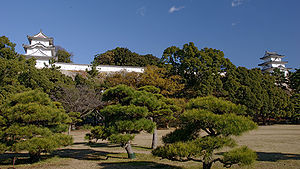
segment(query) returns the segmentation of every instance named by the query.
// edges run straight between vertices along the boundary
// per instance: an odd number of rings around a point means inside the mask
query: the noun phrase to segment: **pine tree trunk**
[[[158,141],[157,134],[157,127],[155,126],[152,139],[152,147],[150,148],[155,149],[157,146],[157,139]]]
[[[211,169],[212,165],[212,163],[210,162],[203,162],[203,169]]]
[[[34,152],[29,152],[29,154],[31,162],[35,162],[40,161],[41,157],[41,152],[37,152],[33,153]]]
[[[264,116],[263,119],[263,125],[267,125],[267,117]]]
[[[131,146],[130,141],[125,145],[125,149],[128,155],[129,160],[130,159],[134,159],[135,157],[135,155],[133,151]]]
[[[72,126],[70,123],[68,130],[68,135],[70,135]]]
[[[152,144],[151,148],[154,149],[157,147],[157,128],[156,124],[153,119],[153,117],[150,117],[150,120],[155,123],[154,132],[153,130]]]

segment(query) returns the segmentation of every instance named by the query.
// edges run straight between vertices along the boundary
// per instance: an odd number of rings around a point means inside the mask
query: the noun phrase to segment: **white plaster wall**
[[[118,72],[122,71],[133,72],[143,73],[144,71],[145,70],[141,67],[136,67],[120,66],[111,66],[103,65],[101,66],[102,65],[98,66],[97,65],[96,69],[101,72]]]
[[[285,67],[285,65],[283,64],[271,64],[272,67],[277,67],[282,66],[280,67]]]
[[[144,72],[144,68],[142,67],[138,67],[120,66],[115,66],[101,65],[96,67],[96,69],[100,72],[118,72],[122,71],[133,72],[143,73]],[[55,66],[60,67],[61,70],[67,70],[80,71],[91,70],[91,65],[83,64],[77,64],[59,63],[55,63]]]
[[[31,42],[31,46],[32,45],[39,43],[44,44],[42,45],[49,46],[50,45],[49,41],[36,40],[32,40]]]
[[[39,56],[45,56],[46,53],[46,56],[51,57],[52,55],[51,50],[46,50],[42,48],[38,48],[38,49],[27,49],[27,51],[26,55]],[[42,51],[44,53],[39,52]],[[41,50],[39,51],[37,50]]]
[[[45,63],[47,65],[49,65],[49,61],[37,60],[36,59],[36,63],[35,67],[39,69],[41,69],[45,67]]]
[[[101,65],[96,67],[96,69],[100,72],[107,72],[105,73],[114,72],[118,72],[122,71],[133,72],[142,73],[144,72],[144,68],[143,67],[139,67],[121,66],[116,66],[105,65]],[[60,70],[69,71],[82,71],[91,70],[91,65],[85,64],[79,64],[61,63],[55,63],[54,65],[61,68],[60,69]],[[36,68],[38,68],[40,69],[45,67],[45,63],[47,65],[49,65],[49,61],[47,60],[36,60]]]
[[[270,58],[269,62],[270,61],[281,61],[281,58]]]
[[[59,63],[55,63],[55,66],[60,67],[61,70],[68,70],[81,71],[85,71],[86,69],[90,70],[91,68],[87,65],[81,64],[83,65],[77,64],[71,64]]]

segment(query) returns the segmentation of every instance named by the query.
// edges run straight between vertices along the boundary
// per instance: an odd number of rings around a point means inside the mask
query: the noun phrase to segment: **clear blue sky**
[[[1,2],[0,36],[4,35],[17,44],[16,50],[20,53],[25,53],[21,44],[29,44],[25,35],[35,35],[41,28],[45,34],[54,38],[54,44],[59,45],[74,53],[74,63],[90,63],[96,54],[118,47],[125,47],[140,54],[152,54],[160,58],[165,48],[174,45],[180,47],[187,42],[194,42],[198,48],[210,47],[222,50],[225,54],[235,65],[251,68],[262,62],[258,59],[263,56],[265,50],[274,51],[287,56],[288,67],[299,68],[300,60],[300,0],[54,0],[48,1],[44,0],[7,0]]]

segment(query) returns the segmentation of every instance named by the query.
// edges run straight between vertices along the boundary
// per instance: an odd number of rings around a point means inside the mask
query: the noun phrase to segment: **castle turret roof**
[[[42,31],[41,29],[40,32],[35,35],[31,36],[27,35],[27,37],[29,41],[30,45],[31,44],[31,40],[38,40],[49,41],[49,44],[52,45],[53,45],[53,38],[51,37],[46,36]]]
[[[266,51],[264,56],[261,58],[260,59],[264,60],[270,58],[281,58],[286,57],[284,55],[280,55],[275,52],[270,52]]]
[[[266,62],[263,63],[257,65],[259,66],[265,66],[271,64],[286,64],[289,62],[285,61],[270,61]]]

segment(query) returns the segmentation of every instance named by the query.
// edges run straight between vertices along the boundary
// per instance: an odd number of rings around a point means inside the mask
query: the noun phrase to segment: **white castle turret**
[[[285,64],[289,63],[286,61],[282,61],[281,58],[285,57],[284,55],[280,55],[275,52],[270,52],[266,51],[264,57],[263,57],[259,59],[264,60],[264,63],[259,64],[259,66],[262,66],[262,70],[263,72],[267,72],[272,73],[277,67],[280,71],[284,72],[285,76],[289,75],[288,74],[288,70],[292,69],[290,68],[286,68]]]
[[[27,59],[34,57],[36,60],[36,68],[43,68],[47,65],[49,65],[49,60],[52,59],[57,60],[55,51],[55,47],[53,42],[53,38],[51,37],[46,36],[41,30],[39,33],[33,36],[27,36],[29,43],[29,45],[24,45],[23,43],[23,47],[26,53],[23,55],[25,55]],[[76,74],[78,71],[82,71],[91,70],[92,65],[88,64],[84,64],[64,63],[54,63],[55,66],[59,67],[62,73],[67,74],[72,74],[72,72]],[[137,72],[141,73],[145,70],[144,69],[143,67],[121,66],[105,65],[100,65],[95,68],[100,72],[110,73],[123,71],[130,72]]]
[[[53,58],[54,60],[55,58],[55,47],[53,43],[53,38],[51,37],[46,36],[41,30],[39,33],[33,36],[27,36],[29,43],[29,45],[24,45],[23,43],[23,47],[26,53],[25,54],[26,58],[32,58],[32,57],[36,58],[36,66],[37,68],[41,68],[44,67],[44,63],[47,64],[49,64],[49,60]]]

